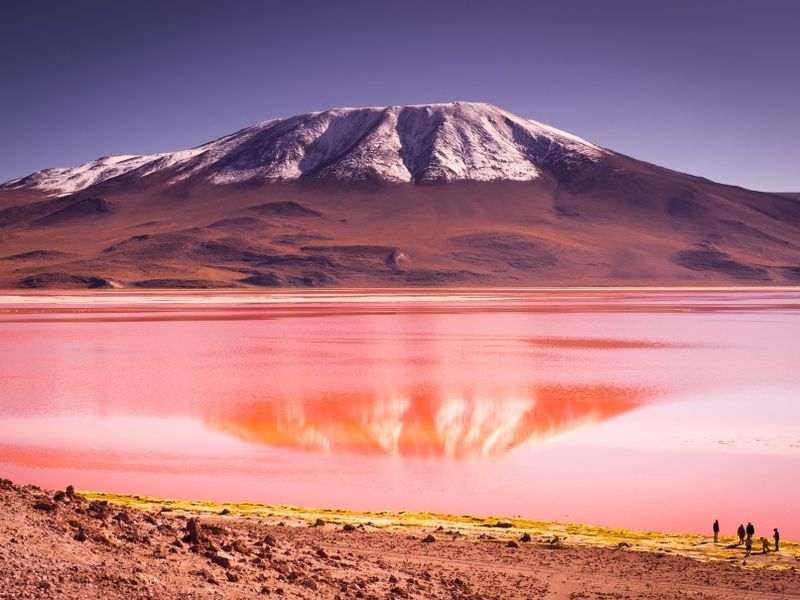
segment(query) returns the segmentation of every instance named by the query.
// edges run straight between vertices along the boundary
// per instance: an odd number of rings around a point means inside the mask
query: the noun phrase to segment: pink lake
[[[762,533],[779,527],[785,538],[800,539],[797,499],[800,491],[800,289],[675,290],[414,290],[274,292],[150,292],[50,293],[0,292],[0,477],[53,488],[78,488],[171,497],[378,510],[426,510],[581,522],[645,530],[707,531],[715,518],[730,535],[741,522],[752,521]]]

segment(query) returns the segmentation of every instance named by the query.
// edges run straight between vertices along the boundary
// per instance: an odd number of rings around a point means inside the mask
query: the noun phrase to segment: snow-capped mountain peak
[[[158,174],[170,182],[198,179],[220,184],[279,181],[306,178],[328,179],[345,182],[376,181],[399,183],[462,181],[532,181],[547,171],[559,179],[599,161],[607,151],[587,141],[541,123],[519,117],[492,105],[482,103],[452,102],[453,103],[362,108],[339,108],[263,122],[190,150],[149,155],[129,155],[105,157],[71,168],[49,168],[6,183],[1,187],[38,189],[51,194],[72,193],[105,181]]]

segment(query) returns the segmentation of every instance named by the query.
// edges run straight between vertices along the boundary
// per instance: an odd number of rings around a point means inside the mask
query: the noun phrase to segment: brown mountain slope
[[[276,183],[253,189],[197,186],[181,194],[159,187],[142,190],[108,188],[14,206],[0,212],[0,287],[101,287],[113,284],[153,287],[280,286],[526,285],[602,285],[789,284],[800,282],[800,201],[704,183],[652,177],[611,179],[607,184],[590,184],[586,190],[560,187],[554,182],[454,183],[434,186],[390,185],[370,190],[299,183]]]

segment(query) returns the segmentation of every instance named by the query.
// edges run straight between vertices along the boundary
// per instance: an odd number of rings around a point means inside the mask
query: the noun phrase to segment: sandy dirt
[[[373,522],[368,515],[330,511],[322,518],[319,512],[236,505],[231,508],[199,503],[194,511],[188,503],[109,497],[112,501],[95,499],[103,495],[46,491],[1,480],[2,511],[0,522],[0,598],[252,598],[270,596],[290,598],[423,598],[440,599],[577,598],[800,598],[800,576],[796,571],[798,544],[788,544],[781,552],[744,559],[742,550],[730,550],[732,560],[720,560],[713,552],[690,557],[666,547],[675,536],[655,540],[661,550],[650,547],[640,538],[614,544],[615,538],[574,535],[557,538],[508,522],[470,524],[454,516],[449,528],[442,519],[417,519],[383,513]]]

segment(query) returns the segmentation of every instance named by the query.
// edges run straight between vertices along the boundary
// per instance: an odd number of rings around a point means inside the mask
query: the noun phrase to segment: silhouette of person
[[[770,550],[770,546],[768,541],[766,537],[761,537],[762,549],[762,553],[768,553]]]
[[[779,545],[780,537],[779,532],[777,528],[774,528],[774,532],[773,536],[774,540],[775,553],[779,551]]]
[[[714,520],[713,526],[714,542],[717,543],[718,541],[719,533],[720,529],[719,525],[718,520]]]
[[[740,524],[737,531],[738,536],[739,540],[739,545],[743,544],[745,540],[745,535],[746,533],[745,528],[743,524]]]
[[[745,543],[746,547],[746,551],[745,556],[749,556],[751,554],[752,548],[752,536],[747,535]]]
[[[749,521],[748,524],[746,528],[746,532],[747,536],[751,538],[754,536],[755,530],[753,524]]]

